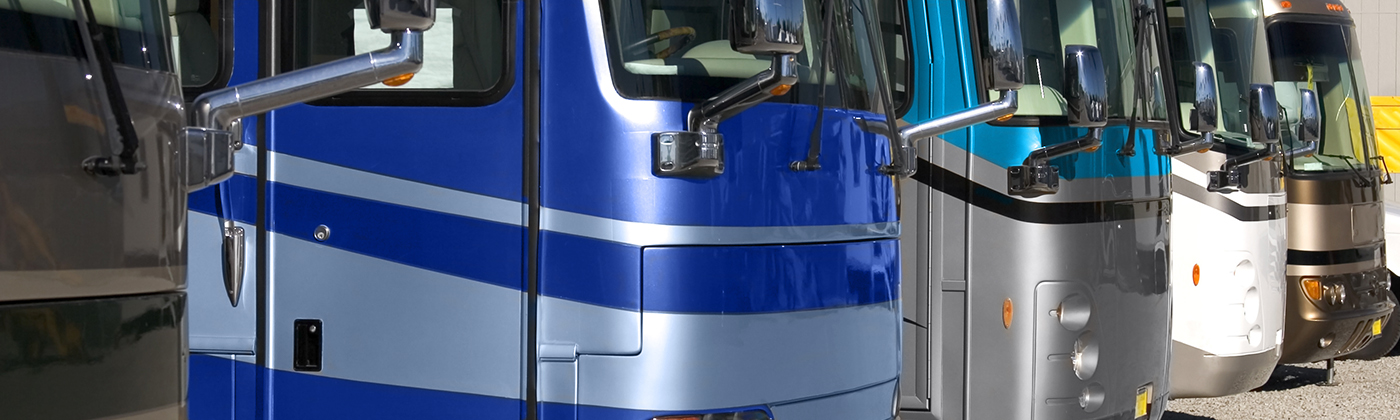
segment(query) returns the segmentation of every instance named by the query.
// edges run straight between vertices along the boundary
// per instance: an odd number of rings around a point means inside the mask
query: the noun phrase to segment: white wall
[[[1371,96],[1400,96],[1400,56],[1400,0],[1344,0],[1344,4],[1350,8],[1353,17],[1357,22],[1357,31],[1363,57],[1369,91]]]

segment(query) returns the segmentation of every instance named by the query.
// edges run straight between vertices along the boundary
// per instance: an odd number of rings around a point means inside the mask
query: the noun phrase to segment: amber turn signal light
[[[1322,289],[1319,278],[1313,277],[1306,277],[1301,280],[1301,286],[1305,294],[1311,299],[1316,301],[1322,299]]]
[[[384,80],[381,82],[385,85],[394,87],[401,86],[407,83],[414,77],[414,73],[408,73],[392,77]]]

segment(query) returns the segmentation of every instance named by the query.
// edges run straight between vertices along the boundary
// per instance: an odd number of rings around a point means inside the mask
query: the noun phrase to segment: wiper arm
[[[73,5],[79,30],[82,37],[88,61],[97,65],[98,69],[97,76],[93,81],[104,91],[107,107],[116,126],[121,149],[117,156],[95,156],[85,159],[82,165],[85,171],[92,174],[111,176],[122,174],[136,174],[145,169],[136,156],[139,143],[122,90],[116,77],[111,59],[111,55],[100,27],[95,22],[95,17],[89,1],[74,1]]]
[[[1136,139],[1138,112],[1142,111],[1145,116],[1147,109],[1145,90],[1150,77],[1146,68],[1147,61],[1140,57],[1146,55],[1146,43],[1148,30],[1152,22],[1152,18],[1155,14],[1155,8],[1149,7],[1146,2],[1140,2],[1135,9],[1134,17],[1136,21],[1136,34],[1137,38],[1134,54],[1137,64],[1143,71],[1133,89],[1134,96],[1132,101],[1133,113],[1128,120],[1129,130],[1127,138],[1122,148],[1118,151],[1118,155],[1131,157],[1136,155]]]

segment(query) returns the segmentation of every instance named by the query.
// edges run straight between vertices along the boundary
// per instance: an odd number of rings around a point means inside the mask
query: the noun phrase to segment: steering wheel
[[[668,39],[672,40],[668,48],[660,52],[656,53],[656,58],[664,59],[686,47],[695,37],[695,31],[693,27],[683,26],[668,29],[651,34],[647,37],[641,40],[631,44],[624,48],[625,52],[633,54],[646,51],[649,46]]]

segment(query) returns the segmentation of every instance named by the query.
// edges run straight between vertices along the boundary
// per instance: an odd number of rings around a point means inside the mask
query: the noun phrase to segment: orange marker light
[[[1012,322],[1013,316],[1013,305],[1012,300],[1008,298],[1003,302],[1002,315],[1004,328],[1009,329]]]
[[[382,82],[384,85],[396,87],[401,86],[407,83],[414,77],[414,73],[407,73],[401,75],[392,77],[388,79],[386,79]]]
[[[1007,114],[1007,115],[997,118],[996,121],[1000,122],[1004,122],[1009,120],[1015,116],[1014,114]]]
[[[1289,1],[1284,1],[1281,3],[1281,7],[1285,9],[1288,9],[1292,7],[1292,3]]]
[[[1301,280],[1301,285],[1306,295],[1313,300],[1321,300],[1322,296],[1320,282],[1320,280],[1316,278],[1305,278]]]
[[[1193,266],[1192,274],[1193,284],[1198,286],[1200,281],[1200,268],[1198,264]]]
[[[771,90],[770,93],[776,96],[781,96],[786,94],[792,87],[792,85],[783,84],[776,87]]]

